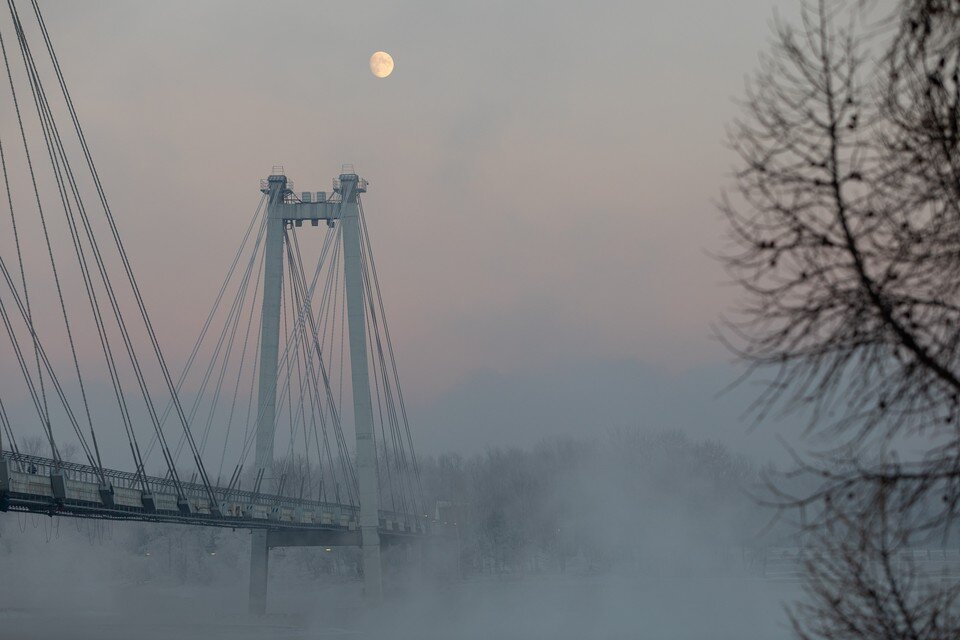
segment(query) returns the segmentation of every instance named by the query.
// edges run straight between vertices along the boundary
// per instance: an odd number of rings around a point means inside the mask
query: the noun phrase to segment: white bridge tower
[[[361,231],[358,196],[367,189],[367,182],[345,166],[338,180],[339,201],[317,198],[318,202],[290,201],[287,177],[275,169],[262,189],[268,196],[262,305],[256,449],[256,469],[263,475],[266,491],[276,493],[276,480],[272,471],[276,420],[277,370],[278,365],[285,226],[309,221],[315,225],[320,220],[342,225],[341,231],[350,353],[350,364],[356,438],[356,450],[360,505],[360,523],[365,595],[372,601],[380,601],[382,594],[379,524],[379,502],[372,404],[368,367]],[[267,530],[258,529],[251,533],[250,611],[254,613],[265,613],[266,605],[269,550]]]

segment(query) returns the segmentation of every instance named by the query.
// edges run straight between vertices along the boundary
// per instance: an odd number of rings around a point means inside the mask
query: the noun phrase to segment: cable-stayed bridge
[[[39,3],[7,1],[9,19],[0,24],[6,93],[0,137],[5,217],[0,243],[0,422],[0,509],[73,517],[164,522],[251,529],[251,610],[265,609],[269,548],[298,545],[353,545],[362,547],[365,594],[376,600],[381,595],[380,544],[420,542],[430,533],[416,459],[362,198],[369,184],[345,164],[329,191],[297,192],[279,166],[260,185],[261,197],[183,367],[175,371],[167,362],[121,234],[123,215],[114,215]]]

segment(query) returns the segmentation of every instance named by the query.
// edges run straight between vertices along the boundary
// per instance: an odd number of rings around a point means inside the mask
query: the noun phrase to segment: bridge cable
[[[335,329],[336,312],[331,313],[331,309],[336,309],[340,281],[339,276],[342,260],[341,229],[338,225],[336,235],[334,249],[324,286],[322,298],[316,314],[317,324],[322,332],[320,336],[320,353],[327,353],[326,342],[328,325],[331,335],[331,353],[333,353],[333,336]],[[323,435],[323,442],[336,500],[340,503],[340,483],[337,478],[337,467],[333,460],[329,436],[317,385],[313,383],[310,388],[316,391],[315,401],[317,406]],[[340,475],[348,474],[349,455],[343,449],[345,445],[338,417],[331,412],[331,421],[334,425],[340,466]],[[328,385],[332,388],[328,377],[324,386],[328,407],[342,407],[342,386],[338,387],[338,397],[334,399],[332,391],[327,390]],[[313,364],[313,350],[311,350],[309,373],[312,381],[316,381],[316,370]],[[353,505],[352,490],[352,480],[346,484],[348,500]],[[319,440],[314,424],[314,438],[318,449],[317,454],[320,459]],[[294,248],[300,261],[300,249],[295,237]],[[341,344],[340,356],[343,353]]]
[[[246,291],[249,285],[249,281],[264,234],[265,228],[265,223],[261,228],[254,245],[252,254],[244,271],[238,291],[231,304],[225,324],[218,337],[213,354],[204,373],[196,396],[188,414],[188,420],[192,423],[202,403],[206,389],[223,347],[224,342],[234,319],[240,319],[239,310],[245,296]],[[177,461],[185,443],[185,434],[181,434],[173,459]],[[214,402],[212,408],[216,407]],[[228,349],[233,346],[228,345]]]
[[[56,136],[58,154],[63,158],[63,162],[68,173],[68,177],[72,178],[66,156],[52,120],[52,115],[46,102],[33,59],[25,40],[24,32],[15,8],[12,4],[8,2],[20,45],[21,53],[30,83],[31,90],[41,123],[48,152],[51,157],[51,163],[61,191],[61,201],[64,205],[67,214],[68,222],[72,221],[68,203],[63,202],[62,177],[60,173],[60,166],[52,152],[51,135]],[[75,196],[79,203],[80,199],[75,183],[71,183]],[[75,232],[75,227],[71,225],[71,233]],[[76,236],[72,235],[77,249]],[[84,265],[81,253],[81,269]],[[8,67],[8,61],[5,57],[5,62]],[[83,443],[83,439],[80,435],[81,443]]]
[[[410,426],[399,378],[394,351],[383,303],[381,290],[369,233],[361,199],[358,199],[359,218],[365,247],[373,279],[374,289],[383,323],[390,361],[405,431],[408,447],[412,458],[414,474],[416,479],[421,511],[425,508],[423,497],[422,481],[418,462],[416,458]]]
[[[281,462],[280,471],[280,483],[276,493],[282,495],[293,454],[293,446],[295,439],[294,428],[295,416],[293,410],[292,397],[291,356],[284,359],[285,377],[284,393],[279,399],[277,411],[279,417],[283,412],[283,400],[285,395],[287,401],[290,432],[289,453]],[[281,278],[281,287],[280,305],[284,339],[288,345],[292,342],[288,324],[287,311],[287,302],[294,304],[292,295],[287,291],[289,278]],[[299,355],[299,348],[294,348],[294,353]]]
[[[304,360],[306,371],[303,376],[309,376],[311,383],[307,385],[310,391],[311,409],[311,417],[322,481],[323,460],[319,447],[319,438],[316,427],[318,408],[324,437],[324,448],[328,456],[328,460],[337,497],[339,502],[339,484],[336,480],[335,467],[332,460],[326,425],[320,400],[314,393],[319,386],[316,380],[316,372],[310,350],[306,342],[306,333],[304,333],[304,341],[301,345],[304,352]],[[296,260],[293,264],[294,272],[292,279],[295,283],[300,283],[300,287],[295,287],[299,300],[302,296],[303,283],[306,283],[303,277],[302,259],[297,235],[293,233],[289,245],[292,246],[291,261],[295,253]],[[324,306],[329,310],[330,303],[331,279],[338,268],[339,242],[335,242],[335,250],[328,272],[320,305],[321,311],[316,315],[322,318]],[[338,440],[338,451],[344,473],[353,473],[350,469],[350,460],[345,449],[345,439],[340,428],[340,436]],[[313,324],[313,313],[308,309],[313,334],[312,341],[317,341],[317,331]],[[332,396],[332,390],[328,390],[328,406],[335,406]],[[328,376],[324,388],[330,387]],[[305,446],[310,446],[305,433]],[[353,486],[352,482],[347,485],[348,491]],[[333,414],[332,420],[338,420],[337,415]],[[325,350],[321,341],[321,354]],[[305,416],[303,424],[306,432]],[[349,497],[352,505],[353,497]],[[321,485],[321,492],[325,491]],[[320,326],[325,326],[321,321]]]
[[[294,329],[297,333],[296,338],[288,332],[287,309],[284,305],[284,329],[288,340],[293,339],[296,343],[294,367],[296,371],[298,386],[298,398],[297,411],[294,413],[292,398],[292,376],[290,359],[286,360],[287,377],[291,380],[291,384],[287,386],[287,401],[290,424],[290,434],[287,457],[284,463],[285,470],[291,465],[295,455],[296,437],[302,423],[305,453],[309,455],[309,444],[304,405],[304,400],[309,384],[304,385],[306,362],[309,352],[306,348],[307,342],[306,323],[299,323]],[[290,306],[294,313],[299,314],[302,307],[302,302],[298,285],[300,276],[297,272],[297,266],[289,249],[290,237],[296,237],[294,233],[285,236],[285,241],[288,247],[286,254],[289,277],[286,281],[291,282],[290,293],[287,297]],[[315,415],[313,402],[311,399],[311,413]]]
[[[223,358],[214,393],[201,441],[200,448],[201,454],[205,449],[222,390],[223,385],[242,315],[244,302],[250,290],[249,286],[256,261],[259,246],[255,246],[239,287],[237,295],[230,309],[214,355],[207,373],[211,372],[220,351],[229,327],[229,336],[226,340],[226,348],[222,350]],[[183,437],[178,444],[177,456],[182,448]],[[260,276],[258,273],[257,280],[258,285]],[[204,389],[208,380],[204,380]],[[193,414],[189,419],[193,422]]]
[[[1,397],[0,400],[0,424],[7,435],[7,438],[10,444],[10,448],[13,453],[19,455],[19,450],[9,417]],[[1,441],[0,444],[0,454],[2,454],[3,449]]]
[[[317,281],[326,257],[329,252],[331,234],[328,233],[311,284],[306,296],[306,304],[299,314],[298,323],[304,323],[309,303],[315,290]],[[290,349],[294,346],[289,343],[285,346],[284,351],[278,363],[278,374],[272,382],[274,392],[276,395],[281,376],[279,375],[280,365],[289,357]],[[254,430],[244,442],[240,459],[241,463],[245,461],[255,440],[256,430]],[[258,411],[256,424],[259,425],[263,421],[265,406]],[[279,414],[275,414],[273,427],[275,430]],[[279,396],[282,397],[284,392],[281,388]],[[257,473],[262,473],[262,469]]]
[[[26,309],[4,260],[0,255],[0,271],[16,305],[22,319],[26,325],[37,348],[37,352],[44,369],[49,377],[68,418],[74,428],[79,430],[79,425],[50,362],[30,321]],[[15,351],[21,370],[25,376],[31,396],[38,411],[40,410],[39,400],[34,386],[27,370],[27,365],[2,298],[0,298],[0,314]]]
[[[334,401],[332,390],[319,339],[319,334],[313,314],[310,308],[310,298],[305,296],[304,308],[307,312],[306,317],[310,324],[310,331],[319,368],[328,400],[328,409],[330,413],[341,459],[344,471],[351,482],[348,485],[348,493],[352,504],[354,494],[359,502],[359,486],[356,472],[347,452],[349,451],[342,429],[342,425],[336,403]],[[294,234],[292,245],[298,258],[299,274],[303,274],[302,261],[299,252],[299,246]],[[336,243],[338,254],[341,242]],[[305,278],[300,286],[305,285]],[[340,228],[338,225],[338,240]]]
[[[248,399],[244,425],[244,432],[240,442],[244,444],[247,440],[247,436],[250,431],[250,418],[253,407],[253,401],[255,396],[254,389],[258,376],[258,370],[260,359],[260,347],[261,333],[257,330],[255,334],[254,351],[253,349],[254,357],[250,375],[250,383],[247,395]],[[231,490],[236,481],[238,488],[241,480],[241,474],[243,466],[243,460],[241,459],[236,462],[234,477],[227,487],[227,491]],[[259,272],[262,273],[262,265]]]
[[[26,280],[20,241],[15,218],[5,159],[3,163],[4,178],[8,199],[13,233],[28,317],[32,327],[33,317]],[[36,179],[32,161],[26,141],[19,104],[15,90],[8,58],[4,42],[0,33],[0,47],[3,51],[4,61],[13,100],[23,142],[29,171],[37,199],[38,208],[40,208],[39,193],[36,184]],[[42,371],[40,366],[38,348],[34,344],[34,352],[43,410],[41,414],[41,421],[51,449],[51,457],[59,464],[60,458],[53,436]]]
[[[249,310],[240,360],[237,369],[237,373],[224,441],[218,472],[218,484],[225,460],[227,448],[239,393],[240,385],[249,344],[249,340],[257,297],[259,291],[263,273],[262,264],[265,254],[261,254],[261,260],[260,265],[257,269],[257,277],[255,282],[253,294],[251,298],[252,302]],[[252,402],[252,388],[249,400]]]
[[[387,486],[389,490],[392,511],[397,511],[395,492],[396,488],[392,479],[387,441],[384,428],[385,422],[383,414],[383,406],[380,389],[380,380],[377,374],[377,365],[376,358],[371,349],[370,363],[375,385],[378,415],[381,434],[381,445],[383,449],[383,465],[386,471],[387,479]],[[377,463],[376,467],[378,486],[382,486],[381,475],[381,466],[379,462],[379,447],[375,447],[376,459]],[[365,314],[367,339],[373,335],[370,314]]]
[[[291,465],[295,454],[296,433],[302,426],[304,455],[299,462],[301,473],[301,499],[304,481],[312,487],[312,478],[311,465],[309,460],[310,450],[309,430],[307,423],[307,413],[304,400],[307,396],[310,401],[310,418],[314,433],[316,433],[316,414],[314,400],[314,390],[307,380],[308,360],[311,357],[306,335],[306,324],[299,325],[298,347],[296,351],[296,359],[295,366],[299,390],[296,416],[297,428],[291,427],[291,435],[288,448],[288,454]],[[302,304],[299,294],[298,288],[294,286],[290,296],[290,306],[295,313],[301,308]],[[291,271],[290,282],[294,281],[293,271],[298,266],[292,261],[292,257],[288,251],[288,264]],[[293,415],[289,390],[288,392],[288,411]],[[321,457],[318,461],[322,479],[323,462]],[[305,478],[303,474],[303,459],[307,462]],[[286,310],[284,319],[286,324]],[[290,235],[296,236],[295,232]]]
[[[341,275],[343,265],[342,254],[342,244],[339,240],[342,236],[342,228],[338,226],[338,238],[335,248],[325,294],[326,309],[333,311],[328,313],[326,321],[331,324],[331,350],[334,339],[335,323],[337,315],[336,311],[338,300],[341,300],[341,309],[345,310],[345,305],[342,301],[344,297]],[[345,324],[345,311],[341,314],[341,336],[339,358],[338,396],[334,405],[338,407],[343,407],[343,369],[346,339],[344,330]],[[324,352],[326,334],[324,333],[320,351]],[[334,479],[335,487],[339,502],[339,483]],[[334,434],[338,439],[338,451],[340,446],[339,442],[343,435]],[[325,442],[330,456],[329,442]],[[318,311],[318,319],[323,317]],[[328,403],[333,403],[333,399],[328,399]],[[326,440],[326,431],[323,432]]]
[[[265,202],[266,196],[262,196],[246,230],[240,245],[235,254],[204,323],[178,379],[177,384],[178,393],[180,391],[193,365],[203,341],[222,300],[223,296],[234,273],[237,265],[254,226],[260,215]],[[161,416],[161,424],[164,424],[173,406],[172,400],[169,400]],[[148,460],[156,443],[156,438],[154,434],[147,448],[146,456]]]
[[[374,307],[367,261],[361,253],[361,262],[364,285],[364,292],[369,310],[367,317],[367,331],[371,345],[375,345],[375,349],[371,348],[370,358],[371,368],[377,389],[378,410],[381,421],[381,432],[384,432],[384,423],[389,422],[391,437],[389,442],[383,434],[384,457],[388,472],[388,480],[391,484],[391,495],[395,491],[390,478],[390,441],[393,445],[393,462],[400,493],[401,510],[405,513],[407,508],[405,493],[408,489],[404,484],[404,477],[409,475],[398,424],[396,409],[388,378],[381,335],[376,311]],[[413,488],[408,487],[411,501],[415,498]],[[383,395],[381,399],[380,391],[381,375],[383,386]],[[383,408],[386,408],[387,418],[385,422],[383,415]],[[397,511],[394,503],[393,510]]]
[[[298,326],[303,326],[304,321],[309,319],[311,326],[311,331],[316,337],[316,331],[309,302],[316,287],[316,283],[326,257],[333,246],[333,260],[339,251],[339,227],[336,232],[327,234],[309,292],[304,293],[306,280],[303,272],[301,259],[299,269],[295,269],[291,278],[294,283],[294,291],[301,291],[297,295],[307,303],[300,305]],[[340,456],[341,466],[345,473],[351,473],[349,457],[344,455],[345,441],[342,437],[342,430],[336,429],[339,424],[339,416],[332,402],[328,402],[328,406],[335,429],[338,433],[338,452]],[[349,502],[354,505],[355,477],[351,477],[351,482],[347,484]],[[286,237],[286,243],[288,254],[292,247],[299,248],[295,235]],[[329,442],[326,438],[325,421],[321,407],[319,414],[325,435],[325,445],[329,454]],[[316,373],[311,363],[310,371],[313,387],[317,388],[321,385],[316,379]],[[288,343],[285,356],[289,358],[289,349],[299,340],[299,336],[307,333],[297,333],[294,338],[294,344]],[[324,386],[328,394],[328,398],[332,400],[332,393],[329,389],[329,378]],[[321,359],[320,364],[321,375],[326,375],[325,368]],[[335,489],[339,503],[339,486],[335,481]],[[328,290],[325,285],[325,295]]]
[[[203,484],[212,506],[216,504],[216,498],[214,493],[182,407],[177,396],[176,389],[165,360],[136,280],[100,179],[64,79],[60,65],[36,0],[31,0],[42,33],[82,150],[86,160],[113,238],[157,360],[168,391],[174,399],[175,408],[192,453]],[[156,411],[147,389],[146,400],[151,419],[156,421]],[[158,422],[156,430],[160,431]]]
[[[10,214],[17,251],[18,261],[20,265],[21,280],[25,283],[25,274],[23,266],[22,257],[19,246],[19,236],[17,230],[14,211],[12,203],[12,199],[5,156],[3,149],[2,141],[0,141],[0,163],[2,167],[5,187]],[[16,450],[16,443],[9,420],[4,409],[3,411],[4,423],[8,431],[8,435],[15,452]],[[38,410],[38,414],[46,436],[45,420],[42,412]],[[2,34],[0,34],[0,46],[2,46]],[[39,373],[39,360],[37,363]]]
[[[316,316],[318,325],[323,329],[320,341],[320,353],[326,353],[326,347],[327,327],[330,326],[331,340],[332,344],[334,329],[330,314],[331,304],[335,307],[339,290],[339,281],[341,246],[340,240],[341,230],[337,225],[331,261],[324,284],[323,292]],[[340,503],[340,484],[337,480],[336,473],[336,466],[333,461],[327,426],[319,396],[315,396],[324,440],[324,450],[327,455],[329,468],[333,485],[336,501]],[[339,396],[336,401],[332,401],[332,394],[328,394],[328,405],[342,406],[342,374],[340,378]],[[346,468],[343,462],[344,455],[339,437],[337,438],[338,454],[341,470],[346,474]],[[316,370],[314,369],[311,354],[310,363],[310,373],[313,389],[320,387],[316,382]],[[302,262],[296,236],[294,236],[294,249],[298,256],[298,261]],[[336,318],[335,311],[331,317]],[[341,358],[343,353],[341,344]],[[320,454],[318,449],[318,459]]]
[[[297,233],[287,234],[285,230],[285,244],[292,291],[291,302],[299,314],[302,309],[304,319],[309,319],[312,329],[313,315],[310,305],[305,304],[305,274],[299,252]],[[304,377],[309,373],[312,383],[306,386],[313,391],[320,386],[316,378],[316,371],[313,366],[313,351],[309,348],[316,336],[313,336],[308,344],[307,322],[302,322],[297,324],[299,332],[295,340],[299,344],[298,355],[298,364],[301,350],[304,356],[303,361],[305,372],[298,372],[298,376]],[[317,396],[311,393],[310,400],[315,436],[316,434],[316,417],[318,406],[322,420],[322,407]],[[336,234],[329,232],[324,244],[334,243]],[[295,433],[291,429],[291,439],[289,445],[289,452],[292,457]],[[303,424],[306,448],[309,444],[306,438],[306,420],[304,411],[303,416]],[[322,474],[323,462],[318,450],[318,460]],[[324,420],[323,425],[324,438],[327,438],[326,424]],[[304,393],[301,387],[300,403],[302,407]],[[325,283],[324,296],[327,292]],[[325,300],[321,298],[321,306]]]
[[[320,387],[313,364],[313,344],[317,338],[317,331],[310,305],[306,303],[305,289],[306,281],[297,233],[292,233],[286,240],[288,259],[291,265],[291,280],[298,307],[304,309],[306,318],[310,324],[310,342],[307,344],[307,323],[302,324],[303,346],[311,355],[304,360],[309,362],[308,371],[311,380],[310,389],[316,389]],[[315,401],[311,399],[311,414],[318,408],[324,437],[324,442],[328,455],[332,477],[339,502],[339,488],[336,478],[335,468],[330,457],[330,446],[322,407],[318,396]],[[333,265],[339,252],[338,232],[328,233],[328,239],[333,245],[333,253],[331,257],[331,268],[329,266],[320,305],[326,304],[329,293],[329,280]],[[345,443],[342,438],[338,438],[338,451],[343,471],[347,474],[347,457],[343,455],[343,447]],[[328,408],[331,412],[331,419],[336,427],[338,419],[332,403],[332,392],[328,390]],[[317,456],[322,468],[323,462],[318,448]],[[319,367],[326,369],[321,359]],[[323,388],[329,387],[329,377]],[[316,436],[316,425],[314,421],[314,435]],[[352,484],[347,484],[348,491]],[[322,370],[321,375],[326,373]]]
[[[73,222],[72,215],[69,210],[65,210],[69,224],[70,222],[71,237],[80,262],[81,272],[83,273],[85,286],[93,309],[95,320],[97,323],[98,335],[101,340],[101,346],[111,372],[111,381],[113,385],[115,394],[121,407],[121,410],[128,433],[129,440],[131,427],[124,400],[119,386],[119,381],[112,363],[112,357],[109,353],[109,344],[106,340],[104,328],[95,299],[95,294],[91,288],[91,283],[88,270],[79,248],[76,228]],[[29,150],[25,139],[25,135],[23,131],[22,118],[19,111],[19,104],[16,98],[16,92],[9,66],[9,62],[4,45],[3,52],[8,78],[11,86],[11,90],[17,110],[21,133],[31,170],[32,176],[32,163],[30,163]],[[51,158],[58,180],[58,184],[61,188],[61,201],[63,202],[62,182],[55,162]],[[137,453],[134,446],[135,443],[131,443],[131,449],[134,455],[134,461],[137,462]],[[45,135],[47,134],[47,124],[45,120],[41,120]],[[35,195],[38,199],[38,208],[39,206],[39,197],[34,180],[34,187]],[[12,208],[12,204],[9,200],[9,184],[8,186],[8,203]],[[105,482],[105,480],[102,476],[102,466],[100,466],[101,480]],[[0,36],[0,45],[2,45],[2,36]],[[50,149],[48,141],[48,153]],[[92,466],[98,466],[94,463]],[[32,74],[30,79],[33,80]],[[33,89],[32,83],[30,88]]]
[[[20,45],[21,53],[28,75],[32,92],[48,149],[55,149],[60,162],[52,158],[53,170],[61,181],[61,167],[69,184],[102,280],[136,377],[151,417],[155,418],[152,402],[120,310],[101,254],[71,167],[39,77],[34,60],[15,6],[11,0],[7,0]],[[128,416],[123,415],[133,455],[138,464],[138,474],[143,474],[143,460]],[[72,210],[66,202],[65,212],[71,225],[71,233],[76,232],[72,220]],[[82,269],[85,263],[78,238],[74,239]],[[120,391],[121,414],[126,414],[126,403]],[[91,298],[91,304],[95,306],[95,293],[88,286],[88,294]],[[108,359],[112,359],[109,340],[106,340]],[[180,489],[179,480],[175,478],[178,495],[182,498],[183,494]],[[115,370],[115,365],[111,362],[107,366]],[[141,477],[144,490],[149,490]],[[168,457],[168,467],[173,464]]]
[[[54,256],[46,216],[40,202],[39,194],[27,143],[15,89],[10,72],[8,60],[5,54],[5,65],[18,118],[18,122],[27,158],[42,228],[61,312],[64,324],[89,430],[93,444],[92,454],[81,431],[76,434],[91,466],[95,468],[102,484],[107,485],[86,390],[77,354],[73,332],[67,313],[59,271]],[[49,143],[49,139],[45,134],[48,156],[54,169],[54,173],[57,180],[58,192],[64,207],[68,206],[66,191],[59,172],[53,149]],[[28,312],[30,308],[20,254],[19,240],[17,240],[18,257],[21,261],[21,275],[24,279],[24,293]],[[41,125],[46,129],[47,124],[44,120]],[[11,219],[13,223],[13,212],[11,203]],[[9,184],[7,184],[9,198]]]
[[[316,449],[317,457],[319,478],[318,495],[321,500],[325,500],[325,494],[324,475],[325,467],[319,441],[317,409],[322,410],[317,388],[310,383],[315,377],[312,360],[312,352],[305,338],[300,344],[303,367],[301,377],[306,380],[305,387],[310,408],[310,430],[307,429],[306,416],[304,416],[304,449],[306,453],[308,481],[312,488],[312,482],[309,459],[310,453],[310,433],[312,433]],[[333,473],[333,467],[329,470]]]

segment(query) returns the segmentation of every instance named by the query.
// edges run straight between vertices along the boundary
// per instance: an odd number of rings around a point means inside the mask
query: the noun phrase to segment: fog
[[[492,449],[476,455],[442,454],[421,460],[427,502],[442,505],[425,557],[397,547],[385,551],[385,602],[373,608],[362,598],[358,552],[351,548],[291,548],[272,551],[267,617],[250,617],[246,611],[250,534],[226,529],[140,523],[114,523],[9,513],[0,516],[0,557],[6,578],[0,584],[0,636],[14,638],[312,638],[316,637],[401,638],[786,638],[784,603],[796,596],[796,581],[770,571],[769,554],[794,544],[789,526],[764,527],[771,516],[748,495],[762,472],[757,463],[714,442],[693,440],[678,432],[625,429],[586,439],[546,439],[527,449]]]
[[[733,155],[721,142],[743,82],[766,38],[775,0],[716,2],[357,2],[336,6],[310,2],[40,2],[170,370],[180,372],[259,195],[259,181],[281,163],[299,190],[325,190],[344,162],[372,181],[364,200],[376,251],[432,528],[422,547],[384,550],[384,602],[375,605],[363,596],[360,551],[349,547],[273,549],[266,616],[248,614],[251,536],[249,530],[0,513],[0,639],[544,638],[775,639],[790,636],[784,606],[798,596],[795,530],[754,500],[763,472],[787,460],[781,438],[795,441],[806,417],[769,415],[757,425],[748,411],[757,389],[748,383],[723,392],[742,373],[711,328],[735,300],[713,257],[725,232],[713,201],[728,179]],[[32,167],[20,161],[19,135],[37,140],[36,162],[45,125],[0,99],[0,137],[9,153],[10,208],[18,210],[19,237],[11,218],[0,218],[0,255],[19,264],[25,294],[29,273],[35,326],[60,371],[78,354],[104,466],[131,471],[130,449],[107,374],[94,324],[73,319],[76,345],[61,334],[61,315],[87,313],[83,273],[62,261],[63,292],[50,286],[47,261],[75,249],[60,217],[49,231],[33,214]],[[0,394],[25,453],[51,455],[36,423],[38,406],[5,342],[0,353]],[[224,441],[219,465],[204,457],[217,482],[229,475],[244,444],[217,422],[210,442]],[[52,427],[66,460],[81,461],[69,423],[54,405]],[[376,49],[392,52],[398,65],[392,77],[376,81],[365,66]],[[60,185],[44,164],[35,200],[54,210]],[[343,454],[355,456],[352,406],[341,407],[347,434]],[[131,430],[151,434],[146,408],[134,406]],[[146,472],[166,475],[160,452],[146,452]],[[278,429],[277,458],[300,442]],[[190,378],[180,392],[187,403],[204,390]],[[257,476],[251,461],[237,477],[249,489]],[[0,35],[15,44],[15,30],[4,16]],[[97,217],[92,226],[103,238],[113,230]],[[15,63],[10,86],[30,75]],[[133,340],[146,351],[147,337],[138,324]],[[73,402],[80,392],[72,378],[64,386]],[[94,199],[93,185],[81,180],[82,197]],[[42,54],[37,26],[25,30]],[[146,384],[164,387],[155,366]],[[64,106],[52,110],[66,131]],[[39,72],[55,89],[49,64]],[[128,294],[118,307],[137,311]],[[120,269],[111,252],[106,269]]]

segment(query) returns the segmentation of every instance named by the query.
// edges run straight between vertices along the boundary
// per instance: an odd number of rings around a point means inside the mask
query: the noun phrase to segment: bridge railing
[[[17,464],[18,469],[27,473],[46,475],[59,471],[65,473],[68,478],[88,483],[100,483],[100,472],[95,468],[84,464],[64,461],[58,462],[48,458],[7,451],[3,451],[0,455],[0,459],[6,459]],[[278,506],[303,507],[321,507],[333,504],[319,501],[250,491],[233,488],[213,487],[214,495],[221,500],[238,500]],[[177,494],[178,483],[172,479],[104,468],[103,474],[114,488],[141,489],[145,483],[150,491],[158,493]],[[187,497],[197,497],[208,498],[206,487],[197,483],[180,481],[179,487]],[[359,508],[352,505],[336,505],[359,513]]]
[[[110,469],[99,470],[92,466],[3,450],[0,454],[0,503],[6,508],[88,517],[136,518],[238,527],[311,527],[356,530],[359,522],[359,506],[324,502],[213,486],[214,504],[205,485]],[[429,530],[429,521],[425,516],[380,510],[380,528],[386,533],[419,533]]]

